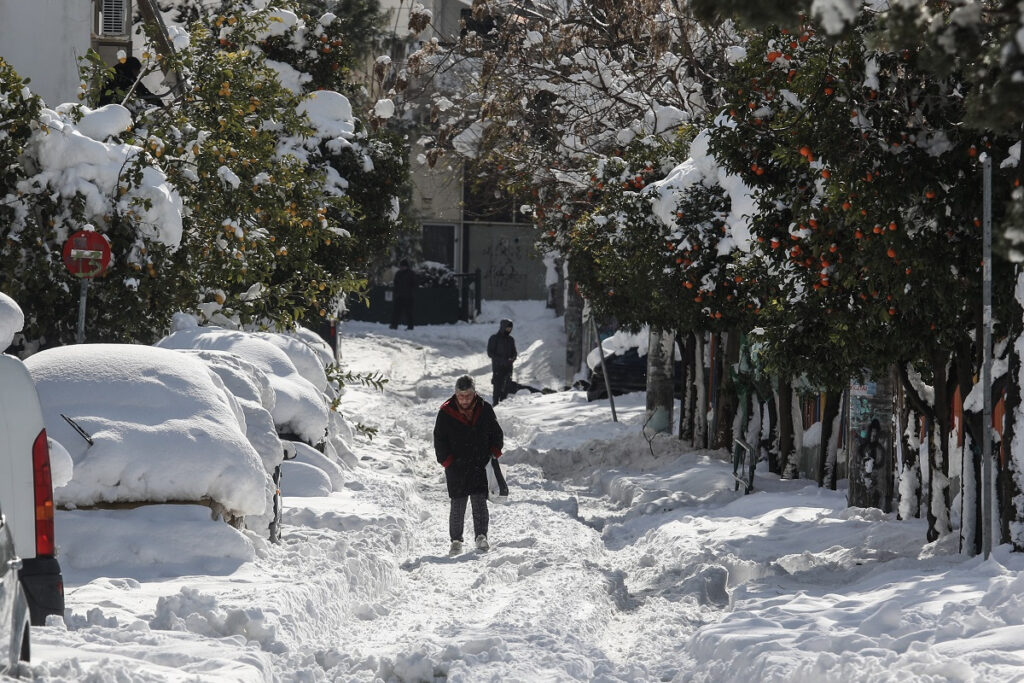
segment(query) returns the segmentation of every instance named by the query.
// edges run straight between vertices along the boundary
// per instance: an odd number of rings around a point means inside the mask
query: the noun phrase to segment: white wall
[[[77,57],[84,56],[90,45],[92,14],[92,0],[0,0],[0,57],[10,64],[21,77],[31,79],[30,89],[43,98],[47,106],[52,107],[63,102],[76,100],[79,84]]]

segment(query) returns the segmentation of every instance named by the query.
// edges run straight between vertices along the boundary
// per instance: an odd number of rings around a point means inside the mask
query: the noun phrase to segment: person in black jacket
[[[395,274],[393,282],[393,290],[394,294],[392,323],[389,328],[397,329],[400,320],[404,318],[406,322],[408,331],[414,328],[413,313],[414,295],[416,287],[416,277],[415,272],[411,270],[408,261],[404,259],[400,261],[400,268]]]
[[[517,357],[515,341],[511,334],[513,327],[512,320],[502,319],[500,323],[499,331],[490,337],[487,346],[487,352],[492,362],[492,383],[494,388],[493,401],[494,406],[509,395],[513,367],[513,364]]]
[[[113,103],[120,104],[130,94],[129,101],[125,104],[135,113],[146,106],[163,106],[163,101],[143,84],[140,79],[142,65],[139,59],[133,56],[129,56],[122,62],[115,64],[113,68],[114,76],[106,81],[97,104],[101,106]],[[133,97],[137,102],[132,102]]]
[[[449,527],[451,542],[449,554],[454,555],[461,552],[467,499],[471,502],[475,541],[478,549],[486,551],[489,547],[487,538],[489,519],[488,505],[488,485],[485,467],[490,466],[492,457],[500,457],[503,444],[503,432],[497,421],[492,407],[477,394],[472,377],[465,375],[457,380],[454,395],[444,402],[437,415],[433,434],[436,459],[444,468],[450,503]]]

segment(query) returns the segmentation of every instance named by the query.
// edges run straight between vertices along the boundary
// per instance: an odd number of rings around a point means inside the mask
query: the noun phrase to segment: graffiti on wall
[[[523,241],[518,238],[498,238],[492,240],[490,244],[484,251],[484,262],[487,267],[483,269],[483,278],[489,281],[492,292],[508,293],[516,298],[525,298],[526,273],[521,269],[532,256],[532,248],[528,250]]]

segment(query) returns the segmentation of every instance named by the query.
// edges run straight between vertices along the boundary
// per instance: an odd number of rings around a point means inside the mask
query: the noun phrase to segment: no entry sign
[[[81,230],[72,234],[64,245],[63,252],[63,261],[70,272],[78,278],[92,278],[103,274],[109,266],[111,257],[110,247],[106,239],[98,232],[85,230]]]

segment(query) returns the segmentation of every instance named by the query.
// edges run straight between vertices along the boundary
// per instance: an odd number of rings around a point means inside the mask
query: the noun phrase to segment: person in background
[[[499,331],[490,337],[487,346],[487,352],[492,362],[492,384],[494,388],[493,404],[496,405],[507,397],[509,393],[514,361],[518,358],[514,339],[511,335],[513,324],[511,320],[501,319]]]
[[[148,89],[139,79],[142,69],[142,65],[139,59],[133,56],[129,56],[123,62],[119,62],[113,67],[114,76],[105,83],[98,102],[99,107],[112,103],[119,104],[131,93],[129,100],[126,104],[131,104],[132,97],[148,106],[164,106],[162,100]]]
[[[474,380],[465,374],[457,380],[454,394],[442,404],[437,416],[433,433],[436,459],[444,469],[448,494],[450,498],[449,530],[451,541],[449,555],[455,555],[462,551],[465,514],[468,500],[472,506],[472,517],[476,547],[483,552],[490,548],[487,537],[489,524],[488,499],[488,485],[485,467],[490,466],[491,457],[500,457],[503,444],[503,432],[497,421],[493,408],[476,393]]]
[[[416,285],[416,273],[411,269],[407,260],[400,260],[399,268],[394,277],[393,284],[394,297],[392,322],[389,328],[396,329],[403,318],[406,323],[406,329],[410,330],[414,329],[414,313],[413,309]]]

